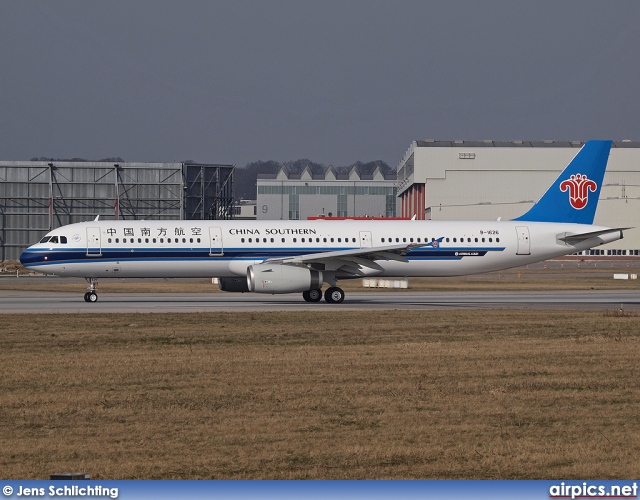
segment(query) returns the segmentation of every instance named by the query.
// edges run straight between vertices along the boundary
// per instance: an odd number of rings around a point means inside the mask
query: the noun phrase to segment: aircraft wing
[[[432,246],[432,243],[424,244],[411,243],[385,246],[352,249],[347,250],[311,253],[292,257],[268,259],[264,263],[270,263],[288,265],[323,265],[325,270],[341,271],[355,275],[365,275],[361,268],[368,268],[381,271],[384,269],[374,261],[381,260],[404,262],[408,262],[405,255],[412,248]]]
[[[633,229],[629,227],[623,228],[611,228],[603,230],[584,233],[562,233],[557,236],[558,241],[562,241],[568,245],[575,245],[592,238],[614,233],[620,233],[620,238],[622,238],[622,232],[626,230]]]

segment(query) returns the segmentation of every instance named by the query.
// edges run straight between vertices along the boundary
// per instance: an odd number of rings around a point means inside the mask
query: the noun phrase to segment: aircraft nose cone
[[[30,265],[36,264],[43,259],[36,253],[30,251],[31,246],[21,253],[19,260],[22,265],[26,267]]]

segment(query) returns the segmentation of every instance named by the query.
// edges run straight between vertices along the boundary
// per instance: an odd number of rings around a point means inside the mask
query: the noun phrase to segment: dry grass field
[[[147,478],[346,478],[627,478],[640,476],[640,368],[640,318],[603,311],[393,311],[344,313],[266,313],[95,315],[2,315],[0,319],[0,477],[8,479],[42,479],[61,471],[83,471],[98,479]]]

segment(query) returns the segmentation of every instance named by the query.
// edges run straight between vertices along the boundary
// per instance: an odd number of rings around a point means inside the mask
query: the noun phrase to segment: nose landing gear
[[[98,298],[97,291],[98,280],[91,278],[85,278],[89,285],[87,291],[84,295],[84,300],[89,303],[93,303],[97,302]]]

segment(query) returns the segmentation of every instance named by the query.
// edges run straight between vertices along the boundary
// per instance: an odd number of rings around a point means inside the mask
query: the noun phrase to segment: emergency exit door
[[[210,251],[210,256],[218,256],[223,254],[222,232],[220,227],[209,227]]]

